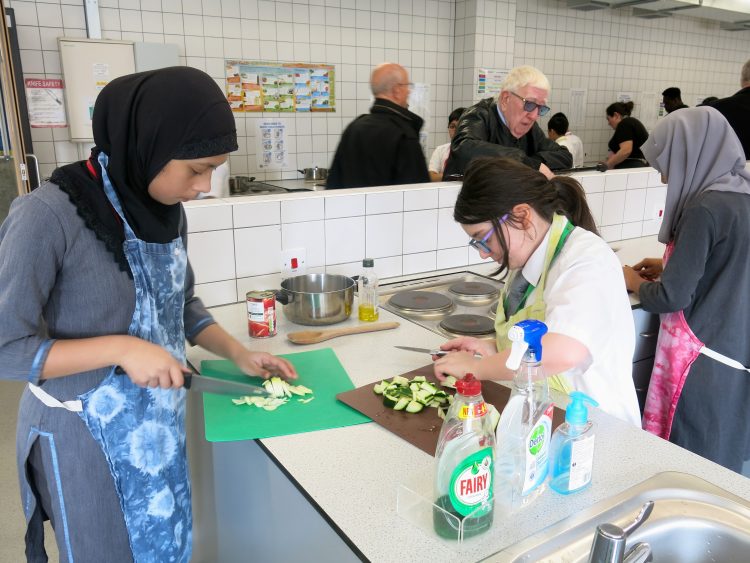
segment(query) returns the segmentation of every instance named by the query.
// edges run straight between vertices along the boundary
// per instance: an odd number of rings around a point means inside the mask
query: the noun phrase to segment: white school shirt
[[[573,368],[563,373],[574,389],[585,393],[597,401],[600,409],[615,417],[641,427],[641,418],[632,373],[632,361],[635,345],[635,330],[632,311],[624,281],[621,264],[609,246],[598,236],[577,226],[571,233],[548,273],[543,296],[546,305],[545,322],[550,332],[560,333],[575,339],[586,346],[590,354],[591,365]],[[541,276],[550,235],[549,230],[543,241],[528,260],[522,271],[524,278],[536,286]],[[537,294],[531,293],[526,305],[534,302]]]
[[[555,141],[560,145],[565,146],[569,151],[573,157],[573,167],[579,167],[583,166],[584,158],[584,152],[581,139],[577,136],[569,132],[567,132],[564,136],[558,137]]]
[[[447,143],[436,147],[430,159],[428,170],[437,173],[442,173],[444,170],[445,164],[449,155],[451,143]]]

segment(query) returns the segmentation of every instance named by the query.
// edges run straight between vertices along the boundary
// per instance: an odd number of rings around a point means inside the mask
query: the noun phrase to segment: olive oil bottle
[[[358,279],[358,316],[360,321],[374,322],[378,320],[379,315],[378,306],[378,278],[374,270],[374,259],[370,258],[363,259],[363,270]]]

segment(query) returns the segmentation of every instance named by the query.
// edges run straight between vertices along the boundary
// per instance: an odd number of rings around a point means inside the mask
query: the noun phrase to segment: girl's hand
[[[443,381],[447,375],[451,375],[459,379],[463,378],[467,373],[472,373],[477,379],[481,379],[479,372],[479,365],[482,360],[475,357],[474,352],[461,352],[457,351],[448,354],[434,362],[434,373],[438,380]]]
[[[298,375],[293,365],[285,359],[275,356],[265,352],[252,352],[243,348],[243,350],[232,359],[237,366],[244,372],[249,375],[258,375],[266,379],[273,376],[280,376],[286,379],[297,379]]]
[[[642,277],[647,280],[652,281],[656,280],[663,272],[663,260],[659,258],[645,258],[632,267]]]
[[[625,284],[628,291],[638,294],[641,285],[646,282],[649,281],[633,268],[629,266],[623,266],[623,272]]]
[[[477,354],[483,357],[488,357],[497,353],[497,351],[495,343],[473,337],[460,337],[447,341],[440,346],[441,350],[453,352],[454,351],[469,352],[473,354]],[[439,357],[433,355],[433,360],[437,360]]]
[[[172,356],[167,350],[160,346],[136,337],[127,337],[127,343],[121,355],[121,359],[118,363],[132,381],[138,386],[154,388],[159,387],[165,389],[182,387],[184,383],[184,373],[190,373],[189,369]]]

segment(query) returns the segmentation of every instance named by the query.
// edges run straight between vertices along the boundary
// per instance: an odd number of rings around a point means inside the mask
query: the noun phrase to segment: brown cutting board
[[[404,411],[396,411],[383,405],[382,396],[374,393],[372,389],[376,382],[336,395],[337,399],[367,416],[382,426],[430,455],[434,456],[442,423],[435,408],[426,408],[418,413],[408,413]],[[501,413],[510,397],[510,389],[493,381],[482,381],[482,393],[484,400],[493,405]],[[429,381],[436,382],[432,364],[400,375],[408,379],[421,374]],[[553,430],[563,422],[565,414],[563,410],[555,407],[552,426]]]

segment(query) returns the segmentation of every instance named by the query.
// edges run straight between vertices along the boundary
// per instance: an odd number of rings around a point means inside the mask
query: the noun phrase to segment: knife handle
[[[188,361],[187,364],[194,373],[183,373],[184,381],[183,387],[186,389],[190,389],[192,382],[192,376],[196,371],[194,367]],[[126,373],[124,369],[120,366],[115,366],[115,374],[120,375],[125,375]]]

